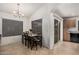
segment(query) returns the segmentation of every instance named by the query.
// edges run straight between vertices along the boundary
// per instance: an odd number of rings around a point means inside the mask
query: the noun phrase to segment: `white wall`
[[[49,26],[50,24],[50,31],[49,29],[50,35],[50,42],[49,44],[50,46],[49,45],[50,49],[53,49],[54,45],[54,18],[53,13],[51,13],[49,19],[50,19],[49,22],[50,20]]]
[[[79,31],[78,26],[79,16],[74,18],[76,19],[76,31]]]
[[[32,15],[32,17],[31,17],[31,21],[36,20],[42,18],[42,35],[43,35],[43,46],[47,47],[47,48],[52,49],[54,44],[53,43],[54,43],[54,17],[53,16],[51,16],[51,13],[52,13],[52,9],[55,9],[56,4],[46,4],[36,11],[37,12]],[[52,18],[51,17],[52,17]]]
[[[43,46],[48,47],[49,47],[49,41],[48,43],[49,39],[48,27],[49,29],[48,20],[48,16],[47,18],[48,12],[48,5],[47,4],[45,5],[40,8],[34,13],[30,19],[31,21],[36,20],[42,18],[42,23],[43,21],[42,26],[42,30],[43,34],[42,32],[43,38]]]
[[[27,31],[28,30],[30,25],[29,24],[30,20],[29,22],[29,19],[28,19],[24,17],[23,17],[19,19],[18,17],[14,17],[13,15],[8,13],[0,12],[0,34],[2,34],[2,18],[8,18],[6,19],[16,20],[23,21],[23,31]],[[3,37],[1,39],[1,45],[6,45],[11,43],[15,43],[16,42],[21,41],[21,35],[19,35],[15,36]]]
[[[2,34],[2,19],[0,17],[0,34]]]
[[[50,27],[49,29],[50,25],[49,21],[50,22],[49,20],[50,12],[52,8],[51,6],[50,8],[50,4],[46,4],[40,8],[36,11],[37,12],[33,14],[31,18],[31,21],[36,20],[42,18],[42,23],[43,21],[42,25],[42,29],[43,41],[43,46],[48,47],[46,48],[50,48]]]

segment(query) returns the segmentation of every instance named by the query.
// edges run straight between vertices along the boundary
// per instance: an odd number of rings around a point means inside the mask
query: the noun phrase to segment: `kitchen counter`
[[[74,32],[70,32],[70,41],[72,42],[79,43],[79,31],[72,31]]]
[[[70,28],[69,30],[68,28],[68,33],[79,33],[79,31],[75,28]]]
[[[70,28],[68,31],[68,32],[70,35],[70,41],[72,42],[79,43],[79,31],[75,28]]]
[[[69,33],[79,33],[79,31],[69,31]]]

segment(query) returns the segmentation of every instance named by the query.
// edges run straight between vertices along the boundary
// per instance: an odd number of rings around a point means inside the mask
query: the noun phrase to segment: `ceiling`
[[[30,16],[35,12],[39,9],[37,8],[40,8],[43,4],[44,3],[40,4],[42,3],[21,3],[20,5],[20,9],[23,14],[28,17],[29,16]],[[13,13],[14,10],[17,10],[17,3],[0,3],[0,11],[2,12]]]
[[[57,5],[57,2],[54,6],[52,2],[52,6],[54,7],[56,13],[60,14],[60,16],[65,17],[79,16],[79,3],[58,3]],[[25,16],[29,16],[28,17],[30,16],[34,13],[41,7],[46,3],[23,3],[19,5],[21,6],[21,12],[25,14]],[[0,10],[1,12],[14,13],[12,11],[16,10],[17,8],[17,4],[15,3],[0,3]]]
[[[79,16],[79,3],[61,3],[63,4],[59,4],[56,9],[57,11],[55,12],[57,12],[63,17],[70,17],[75,16]]]

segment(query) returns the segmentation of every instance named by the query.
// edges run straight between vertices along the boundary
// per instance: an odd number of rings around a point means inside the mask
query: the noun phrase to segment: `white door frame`
[[[60,23],[60,41],[63,41],[63,19],[59,16],[56,14],[52,13],[50,17],[50,24],[51,22],[50,26],[53,27],[53,30],[51,27],[50,30],[50,49],[53,49],[55,45],[54,42],[54,22],[55,19],[59,21]],[[51,33],[52,31],[52,35]]]
[[[63,38],[62,40],[63,36],[63,20],[59,18],[55,17],[54,16],[54,20],[58,20],[60,23],[60,41],[63,41]]]
[[[60,21],[60,41],[63,41],[63,19],[59,16],[56,14],[54,14],[54,19],[58,19],[56,20]]]

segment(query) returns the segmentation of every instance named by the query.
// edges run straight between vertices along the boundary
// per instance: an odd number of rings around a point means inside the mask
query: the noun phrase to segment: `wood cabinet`
[[[72,18],[66,18],[66,20],[65,18],[63,22],[64,34],[64,41],[70,41],[70,32],[69,34],[68,29],[73,28],[71,27],[76,27],[76,19]]]

